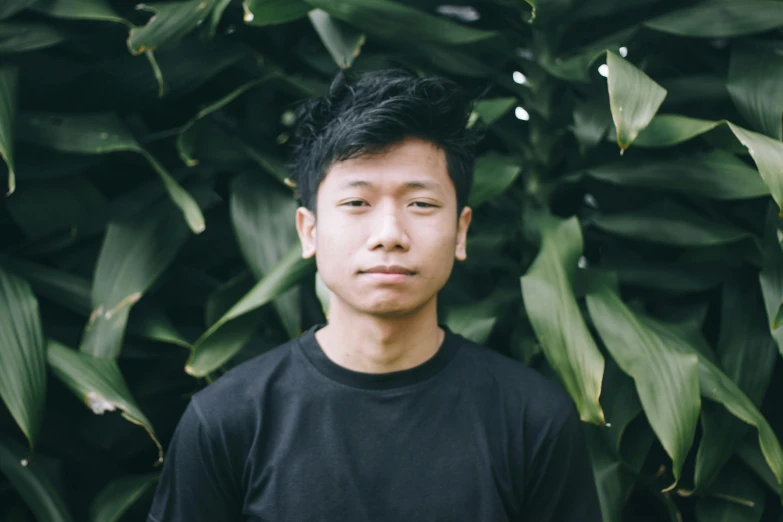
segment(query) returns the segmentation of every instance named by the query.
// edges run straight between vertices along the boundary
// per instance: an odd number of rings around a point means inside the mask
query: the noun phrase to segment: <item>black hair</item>
[[[458,215],[467,202],[473,179],[474,149],[484,132],[478,126],[466,128],[472,109],[472,103],[466,92],[454,81],[438,76],[421,78],[401,69],[391,69],[366,73],[351,84],[344,69],[338,72],[325,95],[305,101],[297,108],[292,159],[289,164],[303,205],[315,213],[317,189],[333,163],[378,152],[409,137],[416,137],[430,142],[444,151],[449,175],[456,189]]]

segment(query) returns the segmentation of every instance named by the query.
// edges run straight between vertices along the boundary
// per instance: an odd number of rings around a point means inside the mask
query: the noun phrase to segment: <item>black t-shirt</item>
[[[448,331],[436,355],[414,368],[382,374],[356,373],[329,360],[315,338],[316,325],[299,337],[234,368],[193,396],[174,433],[147,522],[308,522],[313,521],[404,522],[600,522],[601,516],[590,461],[579,420],[569,398],[559,387],[525,365]]]

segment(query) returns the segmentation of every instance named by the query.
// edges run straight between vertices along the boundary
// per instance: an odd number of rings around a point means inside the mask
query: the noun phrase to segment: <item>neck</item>
[[[340,305],[332,294],[328,325],[315,332],[316,339],[325,353],[333,362],[350,370],[367,373],[385,373],[404,370],[417,366],[425,362],[437,353],[445,334],[437,322],[436,298],[417,311],[409,315],[397,317],[381,317],[364,314]]]

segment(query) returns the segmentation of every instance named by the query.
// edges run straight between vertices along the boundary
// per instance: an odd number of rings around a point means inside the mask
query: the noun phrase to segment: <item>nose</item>
[[[407,251],[410,247],[409,240],[404,228],[397,217],[392,214],[388,214],[381,217],[379,221],[376,225],[368,241],[369,248],[373,250],[379,247],[386,251],[401,250]]]

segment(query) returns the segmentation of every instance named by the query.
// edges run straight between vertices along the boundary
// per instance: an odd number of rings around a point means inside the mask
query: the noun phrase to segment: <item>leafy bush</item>
[[[358,72],[396,66],[455,78],[478,97],[471,124],[489,127],[476,166],[468,260],[456,268],[440,299],[442,319],[454,330],[541,370],[563,383],[584,419],[606,520],[779,520],[783,468],[782,433],[783,256],[779,211],[783,200],[783,2],[772,0],[632,0],[486,0],[473,6],[384,0],[187,0],[141,6],[122,0],[4,0],[0,6],[0,151],[8,193],[0,209],[0,394],[6,407],[0,413],[0,500],[7,521],[144,520],[164,447],[190,395],[231,367],[283,342],[324,317],[313,262],[300,259],[293,223],[296,193],[284,167],[294,105],[304,97],[323,92],[340,64]]]

